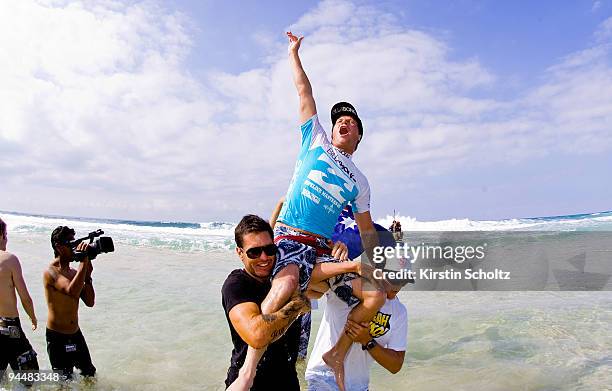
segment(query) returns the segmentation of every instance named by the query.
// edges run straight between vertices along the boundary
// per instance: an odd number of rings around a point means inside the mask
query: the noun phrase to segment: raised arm
[[[21,266],[17,257],[14,257],[14,266],[12,269],[12,276],[13,282],[21,301],[23,307],[26,312],[31,320],[33,330],[37,329],[37,318],[36,318],[32,299],[27,289],[24,278],[23,278]]]
[[[300,112],[300,122],[303,123],[316,114],[316,107],[310,82],[302,66],[298,51],[304,36],[298,38],[290,32],[286,32],[289,39],[288,53],[294,81],[298,94],[300,102],[299,110]]]
[[[295,295],[289,302],[278,311],[270,314],[262,314],[258,305],[253,302],[246,302],[235,305],[229,312],[229,317],[232,324],[242,339],[250,346],[256,349],[260,349],[265,347],[279,338],[283,335],[291,324],[300,314],[309,310],[309,300],[300,295]]]
[[[271,227],[274,229],[277,220],[281,210],[285,201],[285,196],[284,196],[279,199],[279,200],[276,205],[274,210],[273,211],[269,222]]]

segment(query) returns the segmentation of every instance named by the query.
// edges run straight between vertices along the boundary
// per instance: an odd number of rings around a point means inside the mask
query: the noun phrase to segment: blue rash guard
[[[354,212],[361,213],[369,211],[370,207],[370,193],[368,181],[351,160],[351,155],[337,148],[330,143],[324,130],[316,114],[301,126],[302,142],[292,179],[287,192],[285,202],[279,216],[278,221],[290,226],[328,238],[332,236],[337,219],[347,203],[351,202]]]

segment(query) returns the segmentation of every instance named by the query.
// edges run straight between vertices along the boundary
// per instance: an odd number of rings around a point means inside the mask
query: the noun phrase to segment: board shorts
[[[278,248],[278,253],[276,262],[272,272],[272,277],[276,276],[280,270],[291,264],[297,265],[299,269],[299,286],[301,293],[306,291],[310,282],[314,266],[318,263],[335,262],[341,262],[331,256],[331,248],[326,239],[301,232],[282,225],[277,225],[274,230],[275,242]],[[359,277],[356,273],[346,273],[331,278],[327,280],[329,287],[336,293],[340,292],[342,296],[338,296],[350,306],[361,301],[352,294],[352,280]]]
[[[71,379],[74,367],[78,368],[83,376],[94,376],[97,369],[93,366],[88,348],[80,328],[75,334],[65,334],[46,328],[47,350],[52,368],[55,370],[63,372],[64,379]]]
[[[0,380],[1,380],[8,365],[15,371],[20,370],[39,370],[37,355],[25,335],[23,331],[18,317],[0,317]]]
[[[311,330],[311,311],[301,315],[300,321],[301,325],[301,329],[299,341],[298,354],[298,359],[303,360],[307,357],[307,353],[309,342]]]

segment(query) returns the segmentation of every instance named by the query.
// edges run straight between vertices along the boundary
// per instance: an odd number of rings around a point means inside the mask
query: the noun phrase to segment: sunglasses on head
[[[263,246],[249,248],[249,249],[245,251],[245,252],[250,259],[255,259],[261,256],[263,250],[267,256],[271,256],[276,255],[277,250],[277,246],[274,244],[271,244]]]

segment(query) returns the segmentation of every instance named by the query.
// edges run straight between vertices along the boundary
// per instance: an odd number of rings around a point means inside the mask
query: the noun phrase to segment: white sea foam
[[[612,230],[612,215],[608,212],[602,212],[578,218],[567,216],[561,216],[553,218],[533,218],[494,220],[471,220],[467,218],[459,219],[452,219],[436,221],[418,221],[416,218],[408,216],[396,216],[395,219],[401,222],[403,231],[495,231],[518,230],[543,230],[547,231],[564,230]],[[377,220],[376,222],[384,227],[389,227],[393,220],[393,216],[388,215],[385,217]]]
[[[134,225],[127,222],[91,221],[80,219],[74,219],[59,217],[27,216],[4,213],[0,215],[10,227],[10,232],[23,234],[32,233],[51,233],[54,228],[60,225],[66,225],[75,229],[77,238],[97,229],[102,229],[106,236],[112,236],[115,241],[138,246],[146,246],[159,247],[185,251],[207,250],[211,249],[228,248],[232,247],[233,227],[232,223],[223,223],[213,222],[200,224],[200,228],[186,228],[182,227]]]
[[[226,222],[203,222],[197,223],[147,222],[43,216],[34,216],[1,212],[0,214],[10,227],[10,232],[24,234],[32,233],[49,235],[54,228],[60,225],[66,225],[74,228],[78,238],[94,230],[101,229],[119,243],[143,247],[149,246],[184,251],[203,251],[233,248],[233,231],[236,223]],[[466,218],[458,218],[436,221],[420,221],[413,217],[407,216],[396,217],[401,223],[404,231],[490,231],[543,230],[547,231],[564,230],[607,231],[612,230],[612,212],[601,212],[589,215],[562,216],[538,218],[496,220],[473,220]],[[393,217],[389,215],[376,221],[383,226],[390,227]]]

